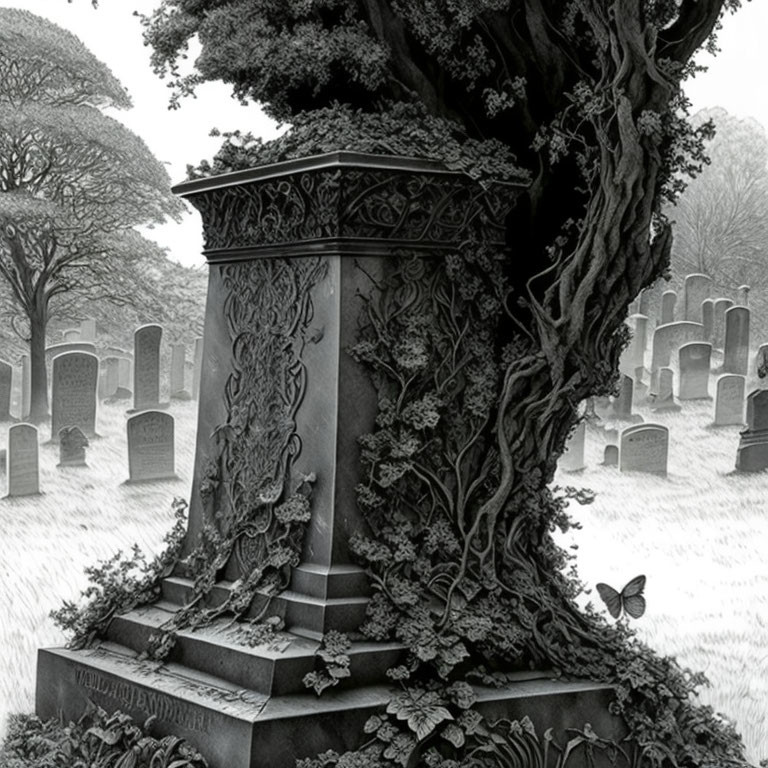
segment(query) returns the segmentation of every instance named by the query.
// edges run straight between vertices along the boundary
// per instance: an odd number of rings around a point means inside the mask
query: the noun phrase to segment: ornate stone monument
[[[504,242],[504,219],[516,196],[514,186],[485,186],[432,162],[340,152],[184,183],[175,189],[202,213],[209,272],[194,478],[184,550],[188,562],[162,581],[163,601],[136,609],[111,621],[106,642],[81,650],[47,649],[39,655],[37,709],[39,715],[77,717],[89,699],[111,710],[119,708],[140,719],[156,715],[156,729],[187,738],[205,754],[213,768],[295,768],[295,759],[360,745],[366,719],[390,701],[393,683],[385,671],[403,660],[403,646],[352,638],[338,688],[318,698],[307,690],[305,678],[328,668],[323,643],[335,631],[355,632],[363,621],[371,593],[364,570],[352,561],[348,540],[366,530],[354,489],[361,480],[359,437],[372,431],[378,408],[375,388],[362,366],[346,351],[358,338],[361,313],[393,273],[415,275],[397,295],[397,307],[407,307],[420,297],[415,282],[427,262],[454,255],[470,221],[496,247]],[[478,711],[490,717],[530,717],[540,734],[550,727],[565,741],[565,728],[589,724],[602,736],[620,739],[625,729],[608,711],[612,689],[585,681],[553,680],[550,672],[510,672],[510,682],[498,689],[477,686]],[[228,615],[196,629],[179,628],[163,669],[138,657],[195,596],[200,542],[219,548],[205,605],[234,607],[244,585],[271,566],[275,576],[274,588],[243,607],[247,617],[270,615],[285,626],[267,642],[250,643]],[[282,533],[293,515],[305,521],[300,555],[294,559]]]

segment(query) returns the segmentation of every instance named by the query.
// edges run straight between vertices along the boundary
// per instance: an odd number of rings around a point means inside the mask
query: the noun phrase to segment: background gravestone
[[[119,398],[129,398],[133,395],[132,388],[132,380],[133,360],[127,357],[120,357],[118,365],[118,390],[115,396]]]
[[[586,433],[586,421],[581,421],[576,427],[574,431],[568,440],[564,453],[560,457],[558,464],[561,469],[568,472],[575,472],[583,470],[585,466],[584,458]]]
[[[21,382],[21,418],[24,419],[28,417],[30,411],[31,395],[31,373],[30,358],[28,354],[24,354],[21,358],[21,367],[22,371]]]
[[[742,285],[737,289],[738,299],[737,303],[742,306],[747,307],[749,306],[749,299],[750,285]]]
[[[661,313],[660,324],[668,324],[675,321],[675,307],[677,299],[677,293],[673,290],[669,290],[662,293],[661,306]]]
[[[89,441],[80,428],[76,426],[64,427],[59,431],[58,436],[60,455],[58,467],[67,466],[87,466],[86,461],[86,453],[85,448],[89,445]]]
[[[189,395],[184,388],[185,380],[186,356],[186,348],[184,344],[173,344],[171,347],[171,361],[169,381],[170,383],[170,397],[177,399],[189,399]]]
[[[747,307],[739,306],[734,306],[725,311],[725,339],[723,369],[723,373],[732,373],[746,375],[748,371],[749,355],[750,311]]]
[[[711,352],[711,344],[703,342],[692,342],[679,347],[679,387],[678,396],[680,400],[711,399],[709,393],[709,383]]]
[[[747,428],[740,433],[740,441],[737,451],[736,470],[740,472],[752,472],[761,471],[768,468],[768,390],[759,389],[752,392],[748,395],[746,405],[746,418]]]
[[[161,411],[149,410],[130,417],[127,421],[127,432],[129,467],[129,483],[135,483],[165,479],[175,479],[174,434],[174,418],[169,414]]]
[[[725,338],[725,314],[726,310],[734,306],[734,302],[728,298],[718,298],[714,300],[713,309],[713,346],[719,349],[723,349]]]
[[[39,489],[38,429],[30,424],[22,423],[10,427],[8,434],[8,496],[13,497],[39,494]]]
[[[674,396],[674,373],[672,369],[668,367],[664,367],[659,370],[657,390],[650,409],[655,412],[660,411],[669,411],[676,412],[681,410],[681,406],[677,402]]]
[[[46,355],[46,362],[49,366],[51,362],[56,355],[72,352],[87,352],[92,354],[96,353],[95,343],[83,341],[74,341],[76,342],[61,343],[48,346],[45,351]]]
[[[96,321],[92,318],[87,318],[81,322],[79,332],[80,330],[80,339],[84,341],[94,342],[96,338]]]
[[[114,356],[107,356],[101,362],[102,372],[102,376],[100,380],[100,388],[99,395],[101,399],[111,398],[115,396],[119,387],[119,367],[120,361],[118,357]]]
[[[629,420],[633,418],[632,408],[633,404],[634,380],[629,376],[621,374],[620,378],[618,395],[612,399],[612,408],[611,417],[618,420]]]
[[[646,371],[643,366],[635,368],[633,379],[633,405],[645,405],[648,399],[650,392],[650,387],[645,379]]]
[[[716,386],[714,426],[740,425],[744,424],[744,399],[746,380],[743,375],[733,374],[725,374],[718,377]]]
[[[89,437],[93,437],[97,434],[95,429],[99,370],[99,361],[96,355],[85,352],[71,352],[56,356],[53,360],[51,410],[51,440],[57,443],[60,430],[64,427],[77,426]]]
[[[702,302],[710,296],[712,284],[711,278],[703,274],[692,274],[685,277],[684,288],[684,320],[700,323],[702,322],[702,315],[701,308]]]
[[[620,369],[628,374],[633,374],[638,367],[644,367],[645,353],[647,342],[647,331],[648,317],[640,314],[636,314],[631,316],[627,319],[627,323],[631,331],[632,336],[629,344],[623,352],[621,358]]]
[[[10,421],[12,418],[10,412],[13,383],[13,367],[4,361],[0,361],[0,421]]]
[[[714,301],[711,299],[705,299],[702,303],[701,308],[704,341],[712,343],[714,327]]]
[[[683,344],[695,341],[703,341],[704,328],[702,324],[686,321],[678,321],[665,325],[656,326],[653,336],[651,369],[654,379],[651,386],[655,385],[655,375],[660,368],[670,365],[672,357]]]
[[[80,329],[67,329],[62,332],[62,342],[66,343],[76,342],[82,339],[81,338]]]
[[[605,446],[604,451],[603,466],[617,467],[619,463],[619,449],[617,445],[611,444]]]
[[[202,367],[203,343],[203,339],[200,337],[196,337],[194,344],[192,392],[193,399],[197,400],[199,395],[201,371]]]
[[[160,345],[163,331],[161,326],[156,324],[148,324],[137,329],[134,334],[134,374],[133,378],[134,406],[136,410],[157,408],[159,404],[160,358]]]
[[[621,432],[619,459],[621,472],[631,471],[648,473],[666,476],[667,470],[669,431],[665,426],[654,424],[643,424],[629,427]]]

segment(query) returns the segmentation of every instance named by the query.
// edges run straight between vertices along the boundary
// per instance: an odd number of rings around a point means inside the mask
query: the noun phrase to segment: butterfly
[[[646,601],[643,595],[646,579],[645,575],[639,575],[629,581],[620,592],[604,583],[597,583],[596,588],[612,617],[618,619],[623,611],[632,618],[640,618],[646,610]]]

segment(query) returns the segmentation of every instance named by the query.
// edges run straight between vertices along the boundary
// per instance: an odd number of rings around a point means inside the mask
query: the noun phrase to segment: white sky
[[[248,130],[268,140],[280,132],[255,106],[243,107],[230,97],[228,87],[217,83],[201,86],[196,99],[183,99],[180,110],[168,111],[169,89],[150,71],[149,50],[143,46],[139,19],[132,15],[134,10],[149,14],[160,0],[100,0],[100,7],[93,10],[90,0],[33,0],[0,0],[0,5],[25,9],[45,17],[76,34],[97,57],[107,64],[131,95],[135,108],[114,115],[143,138],[156,157],[167,164],[170,177],[175,184],[185,178],[186,166],[212,157],[222,140],[207,136],[211,128]],[[710,71],[698,76],[687,88],[695,110],[720,105],[738,117],[752,116],[768,127],[768,89],[763,78],[768,64],[768,50],[764,42],[768,29],[768,0],[755,0],[747,3],[736,15],[727,17],[720,38],[721,53],[715,58],[702,55],[701,62],[710,66]],[[171,223],[146,233],[168,249],[171,257],[185,265],[203,264],[201,226],[198,214],[193,211],[188,214],[182,224]]]

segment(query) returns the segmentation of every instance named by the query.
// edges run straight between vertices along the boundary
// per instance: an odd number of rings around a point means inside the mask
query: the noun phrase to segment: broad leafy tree
[[[547,665],[570,674],[610,682],[618,688],[612,710],[625,716],[644,760],[652,765],[740,764],[739,738],[710,712],[690,703],[698,680],[637,642],[623,622],[614,626],[575,605],[579,584],[565,572],[569,558],[553,543],[553,529],[567,526],[566,499],[550,489],[556,465],[584,398],[610,391],[626,336],[624,321],[630,301],[669,268],[672,234],[661,205],[680,194],[682,177],[701,168],[704,131],[689,125],[681,83],[692,68],[691,59],[736,0],[164,0],[143,23],[156,71],[172,78],[178,98],[205,81],[223,80],[241,100],[260,103],[270,116],[293,126],[287,135],[266,146],[249,134],[230,134],[217,157],[194,172],[204,174],[340,148],[430,156],[479,176],[525,181],[525,190],[508,220],[508,246],[502,254],[467,245],[443,264],[413,263],[417,278],[449,286],[430,306],[441,321],[428,325],[416,310],[388,313],[370,305],[369,324],[353,353],[373,370],[380,390],[377,430],[362,440],[367,481],[358,492],[376,538],[352,542],[357,554],[368,561],[376,588],[365,630],[371,638],[397,638],[410,648],[409,665],[392,670],[404,690],[390,701],[390,721],[369,720],[366,756],[327,757],[304,765],[533,765],[531,753],[516,754],[514,731],[492,734],[465,710],[473,703],[467,679],[498,680],[514,665]],[[201,47],[191,72],[182,61],[193,38]],[[465,382],[461,403],[450,395],[458,378]]]
[[[693,271],[712,275],[720,284],[766,286],[766,256],[768,248],[768,137],[763,127],[753,119],[739,119],[719,108],[700,111],[694,117],[693,122],[699,126],[711,122],[716,134],[706,148],[710,162],[695,179],[691,180],[673,207],[666,212],[674,224],[674,270],[680,274]]]
[[[0,275],[6,281],[18,312],[16,327],[29,341],[31,369],[31,421],[40,421],[47,415],[46,327],[53,314],[81,315],[84,302],[102,299],[122,304],[140,301],[148,261],[165,258],[162,251],[133,228],[179,216],[181,205],[171,196],[168,175],[140,138],[101,111],[107,107],[125,108],[131,106],[127,94],[105,65],[98,61],[74,35],[29,12],[0,8]]]

